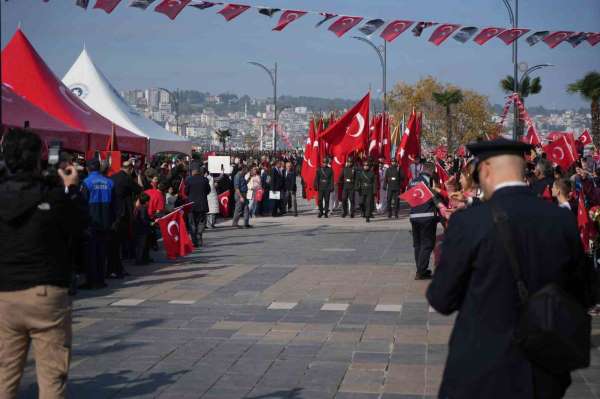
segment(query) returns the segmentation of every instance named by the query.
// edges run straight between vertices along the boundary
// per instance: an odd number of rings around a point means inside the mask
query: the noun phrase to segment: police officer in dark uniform
[[[435,202],[437,197],[421,205],[411,208],[409,217],[411,222],[413,241],[414,254],[417,270],[415,280],[420,280],[431,279],[432,273],[429,269],[430,256],[435,246],[436,234],[436,230],[439,219]],[[420,183],[424,183],[433,193],[432,187],[433,183],[432,177],[435,168],[432,163],[428,162],[423,164],[421,173],[409,182],[408,189]]]
[[[356,175],[356,171],[354,167],[352,158],[347,158],[345,166],[339,178],[338,184],[342,189],[342,200],[343,212],[342,217],[344,218],[350,213],[350,218],[354,218],[355,212],[355,193]],[[348,202],[350,202],[350,212],[348,210]]]
[[[376,183],[376,177],[374,173],[370,168],[370,164],[367,160],[363,166],[363,170],[357,173],[356,186],[360,196],[361,197],[361,201],[364,207],[364,214],[366,218],[366,222],[370,222],[370,218],[372,213],[373,207]]]
[[[318,169],[315,178],[314,185],[318,192],[318,196],[319,218],[324,217],[328,219],[330,195],[334,188],[333,179],[333,172],[330,165],[331,162],[329,158],[325,158],[323,166]]]
[[[449,352],[439,394],[439,398],[534,399],[562,398],[571,381],[569,373],[553,373],[529,361],[514,340],[514,335],[520,315],[519,295],[508,253],[493,217],[492,211],[505,213],[507,220],[503,225],[508,227],[515,253],[526,288],[532,294],[551,283],[557,284],[583,304],[584,280],[579,277],[584,256],[575,219],[569,211],[538,198],[524,182],[525,163],[523,155],[530,150],[531,145],[504,139],[498,139],[466,146],[477,159],[474,177],[483,191],[485,201],[455,213],[451,217],[442,248],[441,260],[427,292],[427,297],[432,307],[442,314],[459,312],[449,343]]]
[[[395,218],[398,218],[399,206],[399,197],[400,185],[404,178],[404,173],[398,166],[397,161],[394,157],[391,162],[391,166],[385,171],[383,186],[383,188],[386,192],[387,198],[388,219],[392,217],[392,203],[393,205]]]

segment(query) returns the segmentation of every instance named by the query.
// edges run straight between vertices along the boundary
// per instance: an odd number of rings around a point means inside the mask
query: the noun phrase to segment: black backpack
[[[517,287],[520,303],[520,313],[518,323],[515,329],[514,338],[516,343],[524,353],[528,360],[537,366],[555,374],[569,372],[576,369],[588,367],[590,363],[591,319],[585,307],[566,292],[557,283],[550,283],[535,293],[530,294],[523,280],[515,246],[511,236],[506,213],[502,210],[492,205],[492,211],[494,222],[501,241],[509,257],[509,261]]]

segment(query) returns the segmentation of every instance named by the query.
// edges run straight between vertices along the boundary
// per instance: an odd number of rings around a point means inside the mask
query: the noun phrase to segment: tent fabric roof
[[[36,132],[46,144],[49,148],[51,142],[56,140],[61,141],[64,148],[75,151],[81,152],[85,152],[87,148],[87,134],[72,128],[47,114],[10,89],[9,85],[2,83],[2,99],[1,103],[2,117],[2,125],[10,127],[23,127],[26,121],[29,122],[30,129]]]
[[[8,84],[12,90],[43,111],[74,129],[86,132],[89,136],[89,149],[94,150],[105,149],[112,130],[112,123],[97,113],[80,100],[58,79],[35,50],[19,28],[9,42],[2,51],[1,76],[2,82]],[[116,130],[120,150],[143,154],[147,154],[147,140],[117,125]]]
[[[63,78],[63,83],[87,105],[106,118],[140,136],[148,138],[150,142],[150,154],[168,151],[190,153],[191,149],[191,144],[189,140],[171,133],[164,129],[154,122],[144,117],[130,106],[124,100],[101,71],[96,66],[90,57],[85,47],[77,59]]]

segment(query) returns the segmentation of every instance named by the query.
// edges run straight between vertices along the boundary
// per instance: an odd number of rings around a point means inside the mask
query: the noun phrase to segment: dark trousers
[[[436,233],[437,219],[428,217],[429,218],[423,218],[411,219],[414,253],[417,270],[417,273],[421,274],[425,273],[429,266],[430,257],[435,245]]]
[[[343,188],[342,193],[342,198],[343,214],[344,216],[348,214],[348,205],[350,205],[349,210],[350,208],[350,215],[354,217],[355,207],[355,192],[353,188]]]
[[[136,264],[140,265],[145,264],[149,262],[149,234],[138,234],[134,236],[135,252],[135,258]]]
[[[329,212],[329,208],[330,196],[331,192],[328,190],[319,190],[318,193],[318,202],[319,214],[321,215],[325,214],[326,216]]]
[[[128,235],[128,223],[124,222],[119,224],[117,231],[111,231],[109,237],[107,253],[108,261],[108,274],[115,274],[118,276],[123,274],[124,270],[121,259],[123,244],[127,241]]]
[[[398,215],[399,209],[399,198],[398,194],[399,194],[398,190],[394,190],[388,189],[387,194],[387,204],[388,216],[392,216],[392,205],[393,203],[394,210],[394,214],[397,218]]]
[[[193,244],[197,247],[199,240],[202,241],[202,234],[205,229],[206,225],[206,212],[194,211],[189,213],[191,220],[191,236]]]
[[[364,215],[369,218],[372,216],[374,201],[374,197],[373,193],[361,193],[361,201],[363,205],[364,209]]]
[[[297,203],[296,192],[288,191],[284,192],[286,194],[284,207],[286,210],[291,209],[293,209],[294,215],[297,215]]]
[[[99,231],[91,230],[86,250],[86,275],[88,286],[97,287],[104,285],[105,281],[107,256],[107,246],[109,238],[109,233],[105,231]]]

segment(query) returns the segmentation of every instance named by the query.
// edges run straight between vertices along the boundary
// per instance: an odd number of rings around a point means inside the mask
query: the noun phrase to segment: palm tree
[[[596,72],[590,72],[581,79],[569,85],[567,89],[568,93],[580,93],[583,98],[591,102],[592,136],[596,147],[600,146],[600,73]]]
[[[441,106],[445,108],[446,116],[446,138],[448,150],[448,153],[452,153],[453,149],[452,136],[452,111],[451,106],[461,103],[463,100],[463,95],[461,89],[447,89],[442,92],[436,92],[432,93],[434,101]]]
[[[227,141],[231,136],[230,130],[227,128],[220,128],[216,130],[215,131],[215,135],[218,141],[222,144],[224,153],[226,150],[226,145]]]
[[[524,76],[526,77],[517,85],[517,91],[524,105],[525,100],[528,96],[537,94],[541,92],[542,88],[541,81],[539,77],[537,77],[532,79],[528,76]],[[514,93],[514,77],[509,75],[500,81],[500,85],[503,91],[507,93]],[[519,136],[523,136],[524,125],[520,123],[520,119],[517,108],[517,133]]]

